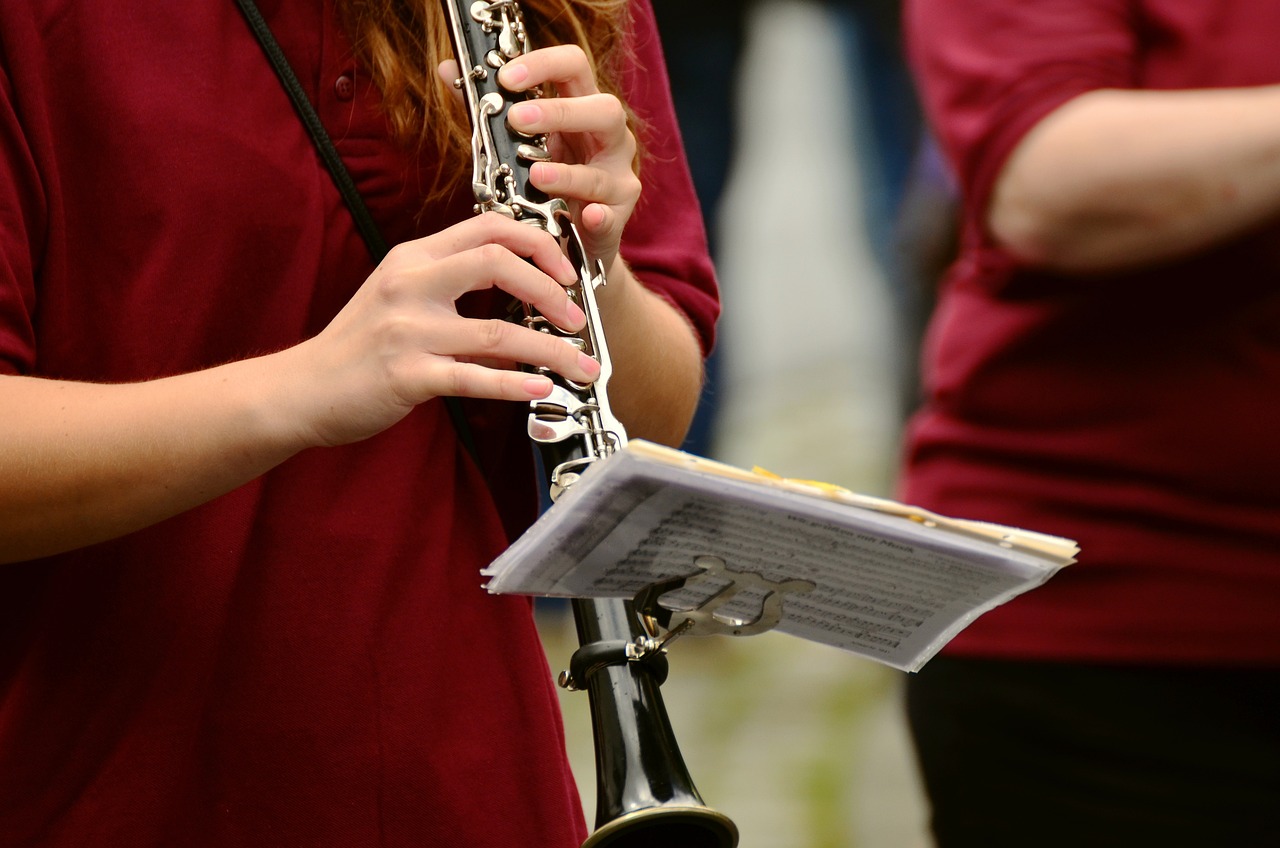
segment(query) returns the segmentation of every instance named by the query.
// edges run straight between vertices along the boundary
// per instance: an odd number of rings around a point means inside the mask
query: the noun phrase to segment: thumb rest
[[[516,133],[505,120],[510,107],[541,93],[508,91],[497,83],[497,70],[529,50],[524,19],[515,0],[443,0],[461,78],[454,83],[461,90],[471,123],[472,184],[477,213],[492,211],[538,227],[555,237],[578,272],[578,282],[567,290],[587,316],[583,331],[565,332],[527,303],[522,305],[524,326],[556,336],[599,361],[601,374],[592,384],[577,383],[545,369],[538,369],[554,383],[549,397],[531,402],[526,429],[540,452],[552,500],[572,486],[586,468],[627,444],[626,430],[613,414],[606,391],[613,371],[594,293],[606,284],[604,264],[588,257],[566,201],[541,193],[528,179],[532,164],[550,159],[546,137]],[[640,616],[631,601],[575,599],[572,604],[580,646],[560,681],[563,688],[588,691],[596,753],[597,793],[596,829],[583,848],[625,848],[648,845],[682,848],[735,848],[739,838],[734,822],[703,804],[679,752],[659,688],[668,673],[664,642],[689,628],[683,625],[658,641],[655,615]]]

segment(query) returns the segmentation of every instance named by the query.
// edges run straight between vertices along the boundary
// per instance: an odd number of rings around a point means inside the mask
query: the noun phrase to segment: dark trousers
[[[1100,666],[937,658],[908,680],[906,708],[933,814],[932,825],[939,848],[1018,846],[1028,848],[1123,846],[1130,848],[1181,846],[1280,846],[1280,669],[1199,669]]]

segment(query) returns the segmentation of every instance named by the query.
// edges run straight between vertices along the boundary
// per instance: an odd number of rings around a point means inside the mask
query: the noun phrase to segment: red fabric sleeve
[[[642,194],[623,238],[622,253],[637,278],[683,313],[697,333],[705,355],[713,346],[719,309],[718,288],[708,249],[705,227],[693,186],[676,119],[654,14],[648,0],[636,0],[632,4],[633,24],[623,76],[623,94],[640,121]]]
[[[963,188],[969,221],[982,220],[992,187],[1010,153],[1026,133],[1046,115],[1075,96],[1095,89],[1132,87],[1137,84],[1134,6],[1125,0],[1003,0],[905,0],[904,17],[908,54],[929,120]]]
[[[10,78],[6,69],[0,69],[0,373],[25,373],[31,369],[35,355],[33,316],[35,305],[34,275],[37,244],[43,240],[45,214],[43,189],[20,122],[14,108]]]

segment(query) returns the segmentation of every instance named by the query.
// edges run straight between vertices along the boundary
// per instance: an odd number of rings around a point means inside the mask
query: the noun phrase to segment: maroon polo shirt
[[[962,255],[947,276],[925,348],[929,400],[911,428],[902,497],[945,513],[1018,525],[1075,538],[1082,546],[1080,561],[1044,586],[984,616],[953,641],[953,654],[1114,661],[1275,664],[1280,658],[1280,230],[1274,223],[1187,260],[1086,279],[1055,275],[1020,264],[993,244],[981,224],[993,182],[1011,151],[1032,125],[1073,97],[1098,88],[1185,89],[1280,83],[1280,56],[1271,37],[1280,27],[1280,6],[1256,0],[1186,3],[1179,0],[969,0],[908,0],[906,18],[910,51],[927,109],[966,194]]]
[[[65,555],[0,568],[0,844],[7,846],[577,846],[585,830],[565,755],[556,698],[526,599],[487,596],[479,572],[533,514],[533,481],[520,404],[472,404],[467,408],[486,462],[486,480],[461,448],[441,403],[433,400],[381,435],[351,446],[307,451],[228,495],[142,532]],[[78,380],[133,381],[183,372],[292,345],[322,329],[371,271],[371,258],[270,66],[234,3],[33,2],[0,5],[0,371]],[[391,144],[366,72],[355,63],[328,1],[262,0],[261,6],[389,242],[429,233],[471,214],[469,201],[420,209],[436,158],[409,156]],[[645,190],[622,249],[640,279],[684,311],[709,347],[717,310],[714,278],[675,125],[648,2],[639,0],[627,90],[646,125]]]

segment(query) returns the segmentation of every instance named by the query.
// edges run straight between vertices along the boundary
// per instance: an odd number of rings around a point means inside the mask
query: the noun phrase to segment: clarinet
[[[580,384],[540,368],[554,383],[549,397],[530,403],[527,431],[539,450],[553,500],[574,484],[586,468],[626,445],[626,430],[613,414],[606,391],[612,368],[594,292],[606,284],[603,262],[588,258],[566,202],[537,190],[528,180],[531,165],[550,159],[545,136],[529,136],[513,131],[505,121],[508,108],[541,92],[510,92],[496,82],[498,68],[529,50],[523,17],[516,0],[443,0],[460,75],[455,84],[462,92],[471,123],[472,183],[477,213],[496,212],[540,228],[555,236],[578,271],[578,282],[567,291],[587,316],[585,328],[575,334],[564,331],[527,304],[522,304],[523,325],[561,338],[599,361],[602,373],[592,384]],[[739,837],[733,821],[703,803],[681,757],[659,689],[667,674],[666,653],[631,601],[575,599],[572,604],[580,646],[559,681],[564,689],[588,691],[596,753],[597,807],[595,830],[582,848],[658,845],[680,848],[735,848]]]

